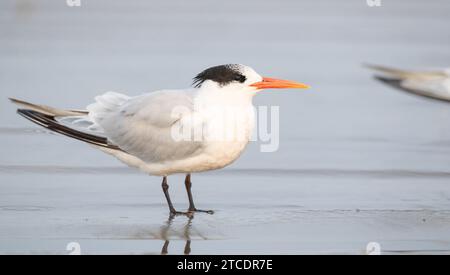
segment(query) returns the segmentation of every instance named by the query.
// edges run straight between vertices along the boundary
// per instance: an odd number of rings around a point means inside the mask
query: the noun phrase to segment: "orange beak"
[[[250,86],[255,87],[258,89],[262,89],[277,88],[279,89],[284,88],[296,88],[305,89],[309,88],[309,86],[305,84],[287,80],[277,79],[273,78],[263,77],[262,81],[251,84]]]

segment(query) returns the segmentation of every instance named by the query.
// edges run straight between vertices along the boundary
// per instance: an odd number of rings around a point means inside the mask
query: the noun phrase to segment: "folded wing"
[[[96,103],[88,106],[89,116],[111,142],[119,147],[126,152],[137,157],[146,162],[151,163],[162,163],[194,156],[201,151],[202,146],[202,142],[186,141],[179,141],[173,138],[172,133],[172,127],[178,123],[182,123],[182,116],[189,116],[193,110],[193,99],[191,91],[179,90],[171,90],[167,91],[160,91],[122,100],[113,98],[111,94],[106,94],[97,98]],[[185,113],[174,112],[178,109],[183,109]]]

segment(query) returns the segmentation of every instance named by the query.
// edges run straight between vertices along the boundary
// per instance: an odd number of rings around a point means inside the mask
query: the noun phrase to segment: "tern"
[[[171,214],[187,214],[195,212],[206,212],[212,214],[211,210],[205,211],[196,208],[191,191],[191,173],[223,168],[237,159],[248,144],[255,122],[252,98],[262,89],[308,88],[307,84],[261,76],[250,67],[239,64],[228,64],[208,68],[195,76],[192,88],[175,90],[160,90],[133,97],[114,92],[107,92],[95,98],[95,102],[87,106],[85,110],[61,109],[29,103],[18,99],[10,98],[12,102],[20,106],[17,113],[33,122],[50,130],[90,144],[118,159],[129,166],[151,175],[162,177],[162,188]],[[167,176],[178,173],[186,174],[185,183],[189,201],[188,212],[177,212],[170,199]],[[234,135],[226,139],[217,138],[218,131],[227,133],[235,131],[235,126],[241,129],[242,135]],[[227,120],[220,114],[222,110],[226,115]],[[202,132],[198,137],[191,133]],[[232,106],[232,112],[228,112]]]
[[[368,65],[366,66],[382,74],[375,76],[376,79],[395,88],[420,96],[443,101],[450,101],[450,68],[441,70],[424,70],[420,71],[404,70],[375,65]]]

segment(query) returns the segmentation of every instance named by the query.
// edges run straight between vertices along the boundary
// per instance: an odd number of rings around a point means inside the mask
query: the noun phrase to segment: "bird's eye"
[[[246,81],[246,77],[243,75],[239,75],[241,74],[237,75],[236,75],[234,79],[236,81],[241,82],[239,83],[244,83]]]

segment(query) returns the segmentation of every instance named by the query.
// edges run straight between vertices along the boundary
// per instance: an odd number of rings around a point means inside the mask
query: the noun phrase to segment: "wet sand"
[[[239,168],[239,162],[226,170],[193,175],[193,188],[198,207],[217,211],[214,215],[197,213],[192,220],[182,216],[176,217],[168,227],[168,212],[160,186],[160,178],[147,176],[112,161],[112,166],[97,165],[100,159],[110,163],[109,158],[83,144],[45,133],[15,135],[18,140],[22,136],[27,140],[39,140],[38,144],[15,148],[16,160],[31,150],[35,160],[20,160],[24,165],[0,165],[2,195],[0,199],[0,245],[2,253],[33,253],[66,254],[66,244],[78,241],[84,254],[108,253],[157,254],[162,252],[165,241],[169,240],[168,253],[184,254],[186,241],[190,239],[190,254],[264,253],[286,254],[309,253],[363,254],[369,242],[379,242],[384,253],[449,253],[450,203],[449,172],[421,170],[410,171],[389,169],[379,170],[311,169],[253,169]],[[172,176],[169,180],[175,207],[182,211],[188,206],[182,176]],[[84,159],[91,159],[93,164],[76,165],[70,155],[78,155]],[[39,161],[47,153],[52,165]]]

